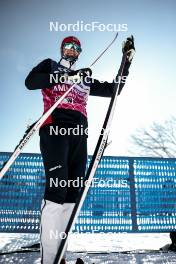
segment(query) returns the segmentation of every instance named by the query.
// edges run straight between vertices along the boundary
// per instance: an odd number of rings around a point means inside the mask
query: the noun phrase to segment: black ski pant
[[[57,203],[61,204],[66,203],[75,203],[81,186],[85,175],[86,166],[87,158],[87,135],[75,135],[71,133],[64,135],[59,133],[56,135],[55,133],[51,133],[50,125],[46,125],[40,129],[40,148],[43,159],[44,166],[45,170],[46,180],[44,199]],[[63,128],[68,129],[70,125],[66,124],[60,124],[58,128]],[[57,125],[52,125],[53,128]]]

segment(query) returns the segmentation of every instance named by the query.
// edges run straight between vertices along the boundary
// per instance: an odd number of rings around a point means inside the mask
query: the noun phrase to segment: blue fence
[[[74,228],[74,232],[148,232],[167,232],[176,230],[176,159],[144,158],[118,157],[106,156],[103,157],[95,175],[94,180]],[[21,154],[0,182],[0,232],[12,232],[35,233],[39,232],[40,216],[40,206],[42,197],[44,190],[45,179],[42,159],[40,154],[29,154]],[[0,168],[7,159],[11,153],[0,152]],[[88,158],[88,165],[89,165],[91,157]]]

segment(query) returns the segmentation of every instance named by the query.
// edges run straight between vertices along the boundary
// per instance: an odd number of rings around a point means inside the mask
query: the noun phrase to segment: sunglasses
[[[81,47],[78,45],[74,43],[65,43],[64,46],[65,49],[73,49],[79,53],[82,51]]]

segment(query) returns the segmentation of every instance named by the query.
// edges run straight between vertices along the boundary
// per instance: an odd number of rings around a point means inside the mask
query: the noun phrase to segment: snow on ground
[[[166,244],[170,243],[169,234],[160,234],[156,233],[150,234],[146,234],[142,233],[138,234],[130,233],[132,234],[121,233],[117,234],[74,234],[70,235],[69,241],[68,254],[67,253],[68,260],[68,264],[74,264],[76,258],[80,257],[84,259],[85,263],[90,264],[94,263],[97,264],[131,264],[140,263],[138,264],[147,263],[156,263],[160,264],[165,263],[176,263],[176,253],[172,253],[146,252],[148,253],[143,252],[143,254],[139,252],[134,254],[134,252],[129,254],[123,251],[134,250],[156,250]],[[0,233],[0,250],[6,251],[13,251],[18,248],[22,246],[31,244],[39,242],[39,235],[33,234],[8,234]],[[6,255],[0,255],[0,263],[8,264],[11,263],[18,264],[22,263],[27,264],[40,264],[40,256],[39,252],[35,252],[31,253],[22,253]],[[113,251],[114,252],[122,252],[120,253],[109,253]],[[75,253],[77,252],[83,252],[81,253]],[[99,252],[96,254],[94,253]]]

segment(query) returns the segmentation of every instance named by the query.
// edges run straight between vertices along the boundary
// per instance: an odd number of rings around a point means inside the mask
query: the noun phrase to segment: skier
[[[76,77],[81,79],[74,86],[72,90],[58,106],[44,123],[40,129],[39,133],[40,137],[40,147],[44,165],[46,178],[45,191],[41,207],[41,226],[40,230],[41,244],[41,264],[53,264],[63,234],[76,201],[81,185],[81,179],[85,174],[87,158],[87,129],[88,125],[87,118],[86,106],[89,95],[107,97],[111,97],[113,93],[114,83],[102,82],[91,78],[91,69],[83,69],[75,71],[75,66],[80,54],[82,50],[80,41],[75,36],[68,36],[62,41],[60,49],[61,55],[61,59],[57,62],[50,59],[46,59],[39,63],[28,75],[25,81],[25,85],[29,90],[42,89],[44,105],[44,113],[52,106],[57,98],[62,96],[69,88],[72,85],[70,79]],[[133,52],[135,50],[133,37],[129,37],[124,43],[122,51],[128,54],[126,63],[124,69],[123,76],[127,76],[129,67],[131,63]],[[79,127],[79,131],[85,131],[75,136],[74,129]],[[125,83],[121,82],[119,92],[120,93]],[[65,256],[60,263],[66,263]],[[79,183],[75,187],[75,180]],[[64,133],[57,133],[63,131]]]

